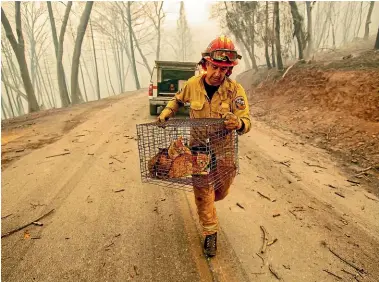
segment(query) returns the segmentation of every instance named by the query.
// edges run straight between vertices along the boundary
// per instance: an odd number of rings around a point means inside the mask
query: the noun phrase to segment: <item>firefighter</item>
[[[224,118],[225,127],[229,130],[236,130],[239,135],[247,133],[251,127],[251,122],[247,98],[244,90],[242,86],[228,77],[232,74],[232,68],[238,64],[238,60],[242,58],[237,52],[233,43],[227,36],[220,36],[213,40],[202,54],[202,58],[199,64],[205,72],[205,73],[190,78],[184,86],[166,106],[158,117],[159,122],[167,121],[171,117],[186,103],[190,103],[190,118]],[[232,179],[220,188],[216,190],[198,181],[193,181],[195,200],[200,223],[203,229],[204,241],[204,252],[207,257],[212,257],[216,255],[217,247],[217,243],[218,221],[214,202],[225,198],[229,191]]]

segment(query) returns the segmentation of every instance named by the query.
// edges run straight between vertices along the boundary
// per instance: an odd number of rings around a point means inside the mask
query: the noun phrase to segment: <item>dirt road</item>
[[[2,281],[251,281],[379,281],[379,199],[360,185],[349,182],[332,158],[323,151],[303,143],[292,135],[272,129],[260,122],[255,122],[250,133],[240,138],[240,175],[236,178],[229,197],[216,204],[221,225],[218,256],[208,261],[202,256],[201,235],[192,194],[141,183],[140,177],[135,125],[152,120],[148,113],[146,93],[141,91],[125,94],[116,99],[81,106],[44,117],[43,126],[38,127],[39,119],[34,119],[33,130],[25,128],[24,132],[38,132],[24,137],[19,129],[14,129],[16,137],[4,144],[4,148],[34,138],[56,134],[52,143],[28,152],[9,164],[2,174],[2,237],[8,232],[33,221],[52,210],[50,214],[39,221],[44,226],[32,225],[2,238]],[[267,231],[267,251],[260,253],[263,234],[261,226]],[[75,125],[63,130],[68,115]],[[78,114],[79,107],[86,107],[86,112]]]

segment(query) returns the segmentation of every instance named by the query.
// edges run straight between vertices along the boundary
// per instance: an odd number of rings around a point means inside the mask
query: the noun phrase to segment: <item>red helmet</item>
[[[220,67],[232,67],[238,64],[238,59],[242,59],[242,56],[238,54],[233,43],[231,39],[223,35],[213,40],[208,46],[206,50],[202,54],[202,61],[204,64],[206,60]]]

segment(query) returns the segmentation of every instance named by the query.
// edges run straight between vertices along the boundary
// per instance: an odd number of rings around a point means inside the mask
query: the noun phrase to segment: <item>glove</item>
[[[222,117],[226,120],[224,122],[226,129],[231,130],[237,130],[241,129],[242,125],[243,125],[242,121],[239,117],[234,114],[230,112],[227,112],[229,113],[225,113]]]
[[[160,122],[164,122],[168,120],[172,115],[173,111],[169,108],[164,108],[160,114],[157,118],[157,121]]]

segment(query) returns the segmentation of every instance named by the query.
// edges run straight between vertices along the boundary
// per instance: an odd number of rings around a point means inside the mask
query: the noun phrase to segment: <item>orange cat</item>
[[[207,154],[200,153],[194,156],[193,157],[193,164],[192,166],[193,170],[193,174],[199,174],[204,175],[208,174],[208,170],[210,162],[210,156]]]
[[[174,159],[180,155],[185,154],[191,154],[191,153],[190,149],[185,146],[182,141],[182,136],[179,137],[179,138],[171,143],[168,149],[168,154],[171,159]]]

